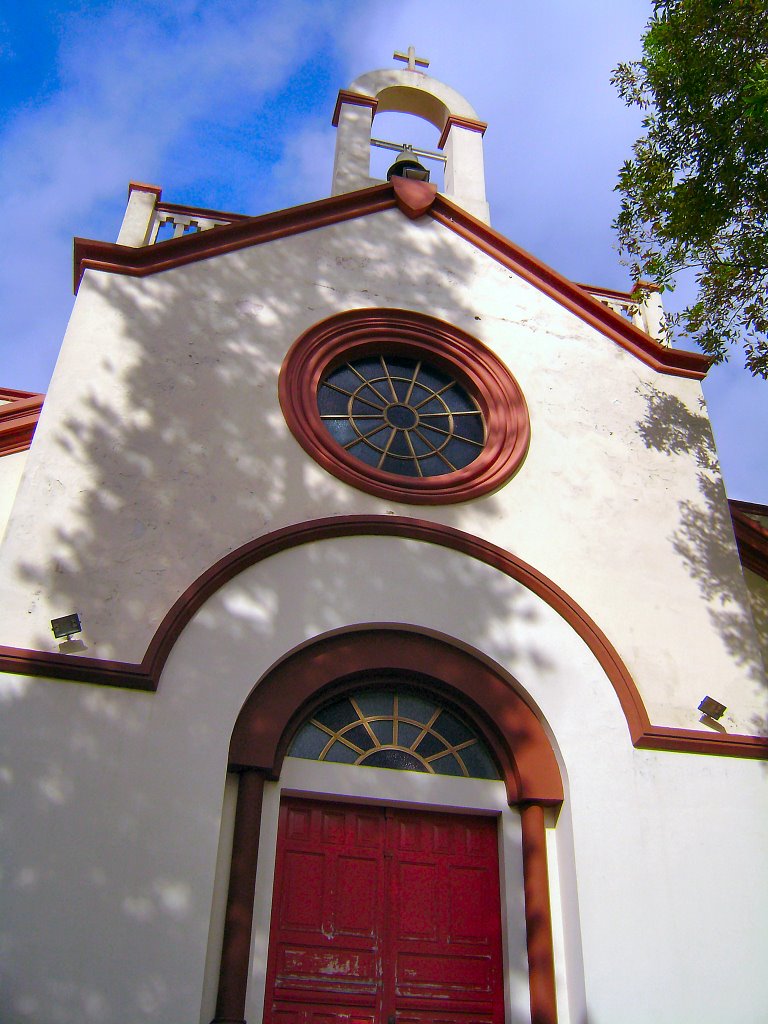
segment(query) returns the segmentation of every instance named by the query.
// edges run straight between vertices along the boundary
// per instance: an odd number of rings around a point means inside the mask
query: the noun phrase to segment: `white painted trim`
[[[223,944],[225,917],[233,843],[238,789],[238,775],[227,773],[224,787],[222,813],[211,906],[211,917],[206,954],[201,1005],[200,1024],[209,1024],[215,1014],[219,974]]]
[[[504,782],[448,777],[286,758],[279,782],[265,784],[262,816],[252,938],[251,967],[245,1016],[250,1024],[262,1023],[280,799],[282,795],[324,796],[362,803],[385,803],[392,806],[495,815],[500,817],[499,850],[500,883],[505,896],[505,912],[502,916],[506,1015],[507,1024],[530,1024],[530,1016],[523,894],[522,843],[519,813],[507,805]]]

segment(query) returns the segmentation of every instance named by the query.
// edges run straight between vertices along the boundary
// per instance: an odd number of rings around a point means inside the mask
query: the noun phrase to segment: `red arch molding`
[[[213,1024],[244,1022],[264,779],[278,779],[285,752],[300,725],[325,701],[365,685],[367,676],[379,686],[382,672],[418,677],[418,685],[439,700],[455,702],[492,749],[506,787],[508,802],[519,807],[521,815],[525,909],[531,1014],[532,1024],[557,1024],[556,995],[546,848],[544,806],[559,806],[563,799],[562,780],[552,747],[536,714],[509,682],[494,668],[444,640],[400,628],[369,628],[322,638],[289,655],[266,673],[243,704],[232,734],[228,768],[240,773],[216,1012]]]
[[[714,733],[651,724],[635,683],[615,648],[587,613],[557,585],[533,567],[497,545],[445,525],[407,517],[360,515],[323,518],[288,526],[251,541],[229,553],[207,570],[180,596],[162,620],[140,664],[95,659],[0,646],[0,671],[23,675],[54,678],[147,691],[155,691],[167,657],[186,624],[208,598],[243,570],[281,551],[322,540],[361,535],[396,536],[430,543],[466,554],[508,575],[542,598],[569,623],[594,654],[614,688],[626,718],[632,742],[637,748],[768,759],[768,737],[752,735]]]
[[[353,309],[328,317],[308,329],[294,342],[284,360],[279,377],[279,399],[286,422],[299,443],[315,461],[333,475],[357,489],[392,500],[413,504],[435,505],[471,500],[499,488],[521,467],[530,442],[530,421],[525,399],[514,377],[497,356],[476,338],[452,324],[416,311],[388,308]],[[336,443],[322,422],[317,403],[318,386],[330,368],[364,355],[413,355],[443,370],[467,388],[482,410],[486,431],[485,445],[479,455],[463,469],[431,477],[402,477],[368,465]]]

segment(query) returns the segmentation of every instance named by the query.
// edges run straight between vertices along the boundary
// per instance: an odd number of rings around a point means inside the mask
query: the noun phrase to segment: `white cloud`
[[[5,243],[0,261],[0,288],[4,314],[0,345],[0,384],[44,390],[71,306],[71,236],[115,238],[130,178],[166,185],[166,198],[248,212],[319,198],[329,192],[334,134],[329,124],[335,90],[370,68],[393,65],[391,53],[412,43],[432,61],[430,72],[463,92],[489,126],[485,143],[488,190],[494,226],[562,272],[580,281],[622,287],[628,282],[616,255],[610,223],[617,210],[616,173],[639,129],[639,117],[621,104],[609,83],[611,67],[638,54],[640,33],[651,8],[648,0],[593,0],[577,5],[570,0],[528,4],[506,0],[370,0],[362,5],[341,1],[139,3],[65,16],[56,72],[57,89],[37,105],[6,114],[0,141],[0,215]],[[760,387],[736,367],[715,372],[707,389],[727,481],[742,497],[765,498],[764,437],[768,436],[768,404]],[[288,86],[297,67],[314,59],[312,79],[329,99],[327,111],[310,102],[303,114]],[[13,40],[0,32],[0,47],[13,48]],[[741,483],[745,466],[758,483]]]
[[[0,296],[4,313],[0,350],[4,385],[44,390],[71,304],[71,238],[76,234],[115,238],[129,180],[158,180],[170,157],[193,141],[196,127],[212,117],[234,124],[279,90],[293,70],[322,38],[335,11],[332,4],[315,2],[256,6],[234,4],[186,5],[187,17],[136,7],[108,9],[105,15],[70,21],[59,55],[59,88],[37,106],[22,108],[7,118],[0,142],[0,217],[6,242],[0,262]]]

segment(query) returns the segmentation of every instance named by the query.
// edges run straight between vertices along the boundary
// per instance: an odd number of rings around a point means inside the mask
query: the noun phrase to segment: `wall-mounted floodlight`
[[[71,614],[52,619],[51,626],[55,638],[60,639],[66,637],[67,640],[71,640],[72,636],[82,631],[81,621],[78,613],[71,613]]]
[[[719,720],[726,711],[726,707],[714,699],[706,695],[697,708],[705,715],[715,720]]]

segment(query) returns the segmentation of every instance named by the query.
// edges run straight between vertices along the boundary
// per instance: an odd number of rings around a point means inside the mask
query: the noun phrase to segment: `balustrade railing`
[[[147,244],[152,244],[174,238],[228,224],[239,218],[218,216],[208,211],[187,210],[177,207],[170,208],[168,204],[158,203],[155,209],[153,220]]]
[[[649,335],[655,340],[666,347],[670,345],[661,298],[657,290],[650,288],[643,291],[639,299],[630,294],[607,289],[600,289],[586,285],[582,285],[593,298],[631,322],[635,326]]]
[[[150,245],[250,219],[245,215],[158,202],[160,190],[153,187],[132,184],[129,194],[129,205],[118,242],[128,245]],[[669,346],[670,342],[664,312],[659,293],[653,286],[641,286],[639,298],[631,293],[585,285],[579,285],[598,301],[623,317],[662,345]]]

